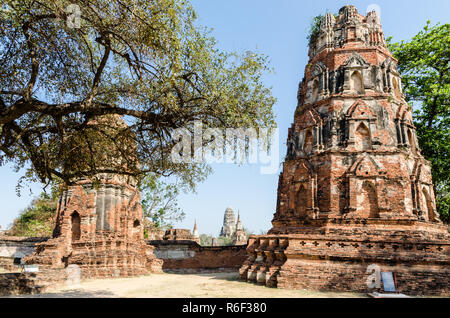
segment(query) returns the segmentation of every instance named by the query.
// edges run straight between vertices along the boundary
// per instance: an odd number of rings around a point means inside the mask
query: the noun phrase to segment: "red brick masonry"
[[[442,223],[437,212],[430,163],[421,155],[413,122],[411,108],[405,101],[396,61],[388,51],[378,15],[374,10],[365,16],[359,14],[354,6],[345,6],[335,15],[328,13],[322,18],[317,38],[310,44],[308,63],[298,91],[298,102],[293,124],[288,133],[286,158],[279,179],[277,205],[269,235],[251,237],[247,251],[249,256],[240,270],[242,279],[277,287],[351,291],[367,291],[367,268],[371,263],[380,266],[381,270],[396,273],[399,290],[407,294],[450,294],[450,255],[448,229]]]
[[[145,274],[155,269],[157,262],[152,254],[153,248],[145,245],[143,234],[143,216],[139,192],[132,181],[115,175],[101,175],[99,185],[95,185],[89,180],[81,180],[74,185],[69,187],[62,195],[57,210],[57,221],[53,238],[35,246],[35,252],[31,255],[24,258],[28,264],[38,264],[42,268],[63,269],[71,264],[79,266],[83,278],[130,276]]]
[[[165,271],[188,272],[226,271],[233,270],[237,271],[247,258],[246,245],[236,246],[201,246],[195,242],[191,241],[172,241],[161,240],[157,241],[148,241],[148,244],[155,248],[154,253],[155,257],[163,261],[162,268]]]

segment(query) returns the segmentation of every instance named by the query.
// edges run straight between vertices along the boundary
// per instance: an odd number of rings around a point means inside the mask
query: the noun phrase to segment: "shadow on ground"
[[[61,292],[57,292],[53,293],[51,292],[39,294],[35,294],[31,295],[30,294],[22,295],[13,295],[1,297],[0,298],[96,298],[100,297],[101,298],[108,298],[117,297],[117,295],[109,291],[103,290],[94,291],[94,292],[76,289],[72,290],[69,290]]]
[[[239,278],[239,273],[227,272],[225,273],[215,273],[199,274],[199,275],[207,277],[211,277],[211,278],[216,280],[235,281],[240,281]]]
[[[184,272],[168,271],[164,271],[164,273],[183,276],[192,275],[206,277],[210,277],[211,279],[229,281],[240,281],[239,278],[239,272],[218,272],[214,271],[208,272]]]

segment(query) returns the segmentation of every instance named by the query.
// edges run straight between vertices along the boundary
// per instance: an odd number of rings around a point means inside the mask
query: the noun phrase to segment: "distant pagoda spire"
[[[235,231],[233,236],[233,240],[232,244],[235,245],[246,245],[247,243],[247,235],[242,225],[240,217],[240,212],[238,209],[238,217],[236,225],[236,231]]]
[[[197,224],[196,219],[194,225],[193,230],[193,234],[192,234],[194,238],[198,238],[199,237]]]
[[[243,230],[243,228],[240,218],[240,212],[238,209],[238,217],[236,225],[236,230]]]
[[[225,211],[223,225],[220,234],[220,236],[229,238],[232,237],[236,229],[236,223],[235,214],[232,208],[231,207],[227,207]]]

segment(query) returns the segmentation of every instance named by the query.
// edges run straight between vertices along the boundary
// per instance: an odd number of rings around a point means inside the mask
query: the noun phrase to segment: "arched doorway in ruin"
[[[302,218],[306,217],[307,213],[307,209],[309,206],[307,191],[307,190],[304,185],[301,185],[299,190],[298,190],[296,198],[297,198],[296,203],[296,215],[301,218]]]
[[[311,132],[311,131],[308,130],[306,133],[305,137],[304,146],[303,148],[306,155],[310,154],[312,152],[313,146],[313,136]]]
[[[426,188],[423,188],[422,192],[423,194],[424,209],[426,210],[427,214],[427,219],[431,222],[435,221],[434,220],[434,212],[431,198]]]
[[[371,148],[371,141],[370,132],[366,125],[364,123],[360,123],[357,129],[356,129],[354,138],[355,140],[355,149],[358,151],[363,151],[370,150]]]
[[[361,192],[359,195],[360,197],[358,201],[359,207],[360,212],[361,210],[360,216],[364,218],[379,218],[379,212],[377,195],[375,186],[372,183],[365,181],[362,186]]]
[[[358,71],[354,71],[351,76],[350,79],[350,90],[354,93],[360,94],[364,94],[364,88],[363,79],[361,73]]]
[[[78,212],[76,211],[74,211],[71,216],[71,225],[72,241],[75,241],[80,239],[81,233],[81,218]]]
[[[136,239],[139,239],[140,235],[141,228],[141,224],[140,220],[136,219],[133,221],[133,225],[132,234]]]

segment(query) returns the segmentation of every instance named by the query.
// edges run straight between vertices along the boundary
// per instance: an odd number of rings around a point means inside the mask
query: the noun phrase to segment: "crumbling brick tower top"
[[[279,180],[277,210],[274,216],[272,234],[304,232],[306,228],[320,227],[345,220],[346,224],[395,224],[416,222],[431,224],[441,223],[436,210],[430,165],[421,155],[412,118],[411,108],[406,102],[402,93],[401,78],[397,70],[397,61],[387,49],[379,17],[375,11],[369,12],[366,16],[359,14],[354,6],[349,5],[341,8],[338,15],[328,13],[322,18],[318,32],[312,36],[309,51],[309,62],[305,70],[304,78],[299,85],[298,102],[293,125],[289,130],[287,143],[288,151]]]

